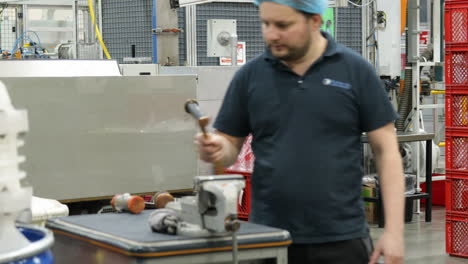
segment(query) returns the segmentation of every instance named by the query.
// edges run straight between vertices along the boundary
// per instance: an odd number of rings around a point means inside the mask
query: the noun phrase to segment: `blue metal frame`
[[[156,64],[158,63],[158,49],[157,34],[154,33],[156,32],[152,32],[152,40],[153,50],[152,48],[153,55],[152,62]],[[153,0],[152,11],[152,29],[155,30],[156,30],[157,26],[157,19],[156,12],[157,0]]]

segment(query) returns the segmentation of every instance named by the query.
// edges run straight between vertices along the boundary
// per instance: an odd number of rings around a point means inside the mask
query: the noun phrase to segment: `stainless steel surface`
[[[405,132],[397,133],[397,138],[398,142],[406,142],[423,141],[430,140],[434,138],[434,134],[432,133],[421,133]],[[361,137],[363,143],[368,143],[368,139],[367,135]]]
[[[118,61],[108,60],[1,60],[0,63],[0,77],[59,77],[102,76],[121,76],[117,62]]]
[[[237,239],[236,232],[232,232],[232,248],[233,260],[233,264],[238,264],[238,243]]]
[[[123,192],[135,193],[185,189],[193,188],[193,176],[197,174],[197,157],[193,144],[193,137],[196,132],[196,125],[192,118],[184,112],[183,105],[188,98],[194,98],[196,93],[196,77],[192,75],[179,76],[106,77],[56,78],[0,78],[8,88],[13,104],[18,108],[28,109],[31,130],[26,137],[27,144],[19,150],[26,156],[25,169],[34,188],[36,196],[60,200],[107,196]]]
[[[397,136],[398,142],[406,142],[421,141],[430,140],[434,138],[434,134],[432,133],[398,133]]]
[[[213,181],[225,181],[238,180],[242,180],[245,178],[241,175],[223,175],[221,176],[199,176],[195,177],[194,182],[196,186],[200,187],[202,186],[197,186],[206,182]]]
[[[45,235],[42,239],[32,243],[22,249],[7,253],[0,254],[0,263],[8,263],[29,258],[37,255],[50,249],[54,242],[54,237],[53,233],[49,230],[45,228],[34,226],[25,225],[21,226],[18,227],[22,227],[28,229],[42,232]]]

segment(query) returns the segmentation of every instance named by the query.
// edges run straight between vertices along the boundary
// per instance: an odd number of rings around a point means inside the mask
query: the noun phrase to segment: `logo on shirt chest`
[[[332,86],[345,89],[351,89],[352,85],[348,83],[346,83],[331,79],[327,78],[324,78],[322,81],[323,85],[330,86]]]

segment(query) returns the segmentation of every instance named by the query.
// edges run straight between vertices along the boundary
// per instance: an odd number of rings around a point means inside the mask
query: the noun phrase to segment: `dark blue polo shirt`
[[[252,148],[256,158],[251,180],[252,188],[251,221],[288,230],[291,234],[295,243],[319,243],[364,237],[368,235],[361,195],[362,164],[360,139],[362,133],[377,129],[395,120],[397,115],[389,101],[380,81],[373,69],[360,55],[337,43],[328,34],[323,33],[329,41],[326,51],[308,70],[304,76],[297,75],[267,51],[247,64],[238,71],[230,84],[214,126],[219,131],[237,137],[245,137],[251,132],[253,136]]]

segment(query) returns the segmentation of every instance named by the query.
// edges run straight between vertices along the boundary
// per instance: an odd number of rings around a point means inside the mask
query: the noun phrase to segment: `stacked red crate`
[[[446,111],[446,200],[446,249],[448,253],[455,256],[468,257],[468,243],[467,239],[468,235],[468,1],[457,0],[445,1],[445,69],[446,99],[445,103]]]
[[[253,170],[253,166],[255,158],[252,151],[251,146],[252,137],[248,136],[245,141],[243,146],[238,156],[238,158],[235,164],[225,170],[225,174],[240,174],[244,176],[245,180],[245,187],[243,191],[240,203],[238,207],[238,218],[244,220],[248,220],[251,208],[250,209],[251,191],[251,177]]]

